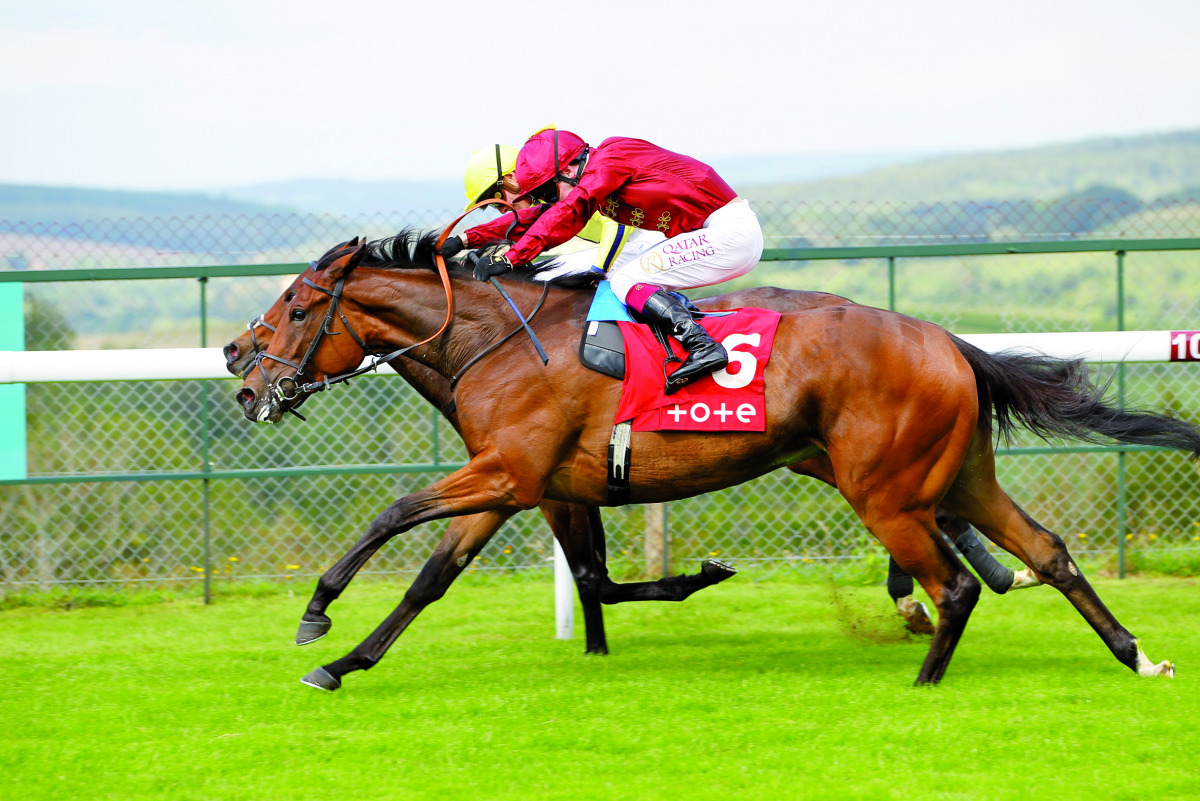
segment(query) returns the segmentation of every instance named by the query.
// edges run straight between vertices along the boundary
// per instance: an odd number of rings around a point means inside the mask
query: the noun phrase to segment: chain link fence
[[[307,424],[253,425],[232,400],[238,380],[36,384],[25,387],[27,476],[0,485],[0,596],[13,597],[115,585],[197,589],[207,579],[215,593],[256,580],[279,583],[317,576],[345,551],[383,506],[451,471],[467,457],[453,430],[402,379],[373,377],[310,400]],[[1200,329],[1200,250],[1129,252],[1119,265],[1113,251],[893,258],[880,248],[939,244],[947,254],[970,244],[1200,238],[1200,201],[1167,198],[1152,204],[1099,198],[1062,203],[956,204],[758,203],[769,249],[847,247],[841,258],[768,260],[748,276],[709,292],[761,285],[823,290],[934,321],[957,333],[1115,330],[1126,329]],[[353,218],[306,215],[25,224],[0,221],[0,271],[23,284],[24,348],[34,350],[222,346],[277,298],[291,275],[190,279],[104,280],[103,269],[140,267],[304,263],[351,236],[384,237],[405,226],[434,227],[455,214],[449,212]],[[870,580],[883,578],[887,557],[834,490],[781,470],[743,486],[659,507],[605,509],[610,572],[619,580],[693,569],[701,558],[718,555],[759,576],[782,571]],[[997,460],[1001,483],[1018,504],[1066,540],[1072,552],[1104,569],[1174,570],[1200,567],[1200,474],[1182,455],[1082,448],[1048,454],[1040,441],[1025,436]],[[1131,405],[1164,407],[1191,421],[1200,420],[1200,365],[1126,365],[1119,383]],[[536,511],[516,515],[496,536],[470,570],[485,575],[545,568],[553,557],[549,529]],[[416,571],[432,551],[445,525],[432,522],[392,541],[364,568],[364,575],[393,576]],[[290,468],[294,475],[197,479],[206,464],[209,471]],[[86,280],[28,281],[30,271],[91,270]]]

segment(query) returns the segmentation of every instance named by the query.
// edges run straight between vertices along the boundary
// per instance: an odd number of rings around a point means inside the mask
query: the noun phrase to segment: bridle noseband
[[[248,323],[247,328],[250,334],[252,348],[256,354],[265,349],[258,341],[255,332],[256,327],[261,326],[267,329],[272,333],[276,332],[277,328],[267,323],[260,316],[254,318]],[[243,371],[243,376],[249,372],[249,370]]]

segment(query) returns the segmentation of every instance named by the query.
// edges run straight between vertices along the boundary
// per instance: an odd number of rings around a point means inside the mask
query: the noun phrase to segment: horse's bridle
[[[347,330],[366,355],[376,356],[350,324],[340,307],[345,279],[343,275],[336,283],[332,291],[306,278],[302,279],[304,284],[322,293],[329,295],[331,299],[322,323],[299,363],[268,353],[266,349],[257,352],[254,363],[243,375],[248,375],[256,366],[261,370],[271,392],[282,401],[293,401],[303,393],[324,390],[334,383],[339,383],[367,371],[362,368],[341,376],[327,377],[322,381],[301,384],[301,379],[308,376],[308,367],[325,336],[339,335],[330,328],[334,313],[338,316]],[[280,363],[295,370],[293,374],[272,380],[261,363],[268,359]],[[369,369],[373,369],[379,362],[375,361]]]
[[[253,318],[248,324],[247,328],[250,334],[251,343],[255,353],[265,350],[265,347],[261,347],[255,334],[256,327],[261,326],[273,333],[277,332],[277,328],[265,322],[261,316]],[[250,368],[243,372],[243,378],[249,371],[249,369],[253,369],[253,364]]]
[[[269,391],[283,402],[290,402],[304,394],[320,391],[377,369],[379,365],[404,355],[410,351],[435,339],[447,329],[453,315],[453,293],[444,259],[440,252],[454,227],[471,212],[488,205],[504,206],[515,215],[515,208],[506,201],[499,199],[487,199],[474,204],[445,228],[435,243],[435,262],[445,290],[447,305],[447,315],[441,327],[433,334],[425,339],[387,354],[376,354],[356,332],[340,308],[345,275],[339,278],[332,291],[305,277],[303,283],[316,290],[330,296],[331,300],[320,327],[299,363],[270,354],[264,349],[256,353],[253,364],[243,373],[243,380],[257,367],[261,371]],[[309,377],[307,369],[324,337],[339,335],[329,328],[335,312],[366,356],[372,357],[371,363],[343,374],[307,383],[301,383],[302,378]],[[293,374],[272,380],[262,364],[267,358],[293,369]],[[252,344],[258,345],[253,330],[257,323],[274,332],[278,330],[256,317],[250,324]],[[290,408],[285,409],[304,420],[299,414]]]

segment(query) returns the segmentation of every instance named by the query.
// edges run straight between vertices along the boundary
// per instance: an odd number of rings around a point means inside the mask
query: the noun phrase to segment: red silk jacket
[[[641,139],[614,137],[604,140],[590,155],[578,186],[565,198],[514,228],[514,235],[521,235],[507,255],[514,265],[526,264],[540,253],[569,240],[598,212],[623,224],[645,229],[662,231],[668,238],[699,229],[710,215],[736,198],[736,194],[712,168],[692,158],[666,150]],[[512,219],[505,214],[504,226]]]
[[[492,220],[464,231],[462,238],[464,246],[468,248],[475,248],[494,243],[505,239],[509,227],[513,219],[513,212],[507,212]],[[542,204],[535,204],[524,209],[516,211],[517,222],[509,236],[519,237],[529,228],[536,219],[550,207]]]

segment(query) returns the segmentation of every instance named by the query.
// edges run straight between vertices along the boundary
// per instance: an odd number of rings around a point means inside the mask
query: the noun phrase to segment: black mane
[[[414,228],[405,228],[393,236],[365,243],[366,253],[359,265],[377,269],[424,269],[436,271],[436,242],[439,235],[438,231],[424,231]],[[542,283],[535,277],[540,273],[556,265],[552,261],[526,267],[522,267],[502,277],[528,283]],[[553,279],[547,283],[553,286],[575,289],[593,287],[595,282],[594,276],[584,275],[571,275]],[[448,272],[453,276],[466,277],[472,275],[472,266],[468,263],[464,254],[446,260]],[[330,255],[351,244],[343,243],[331,250],[319,260],[316,269],[320,270],[335,259]]]

